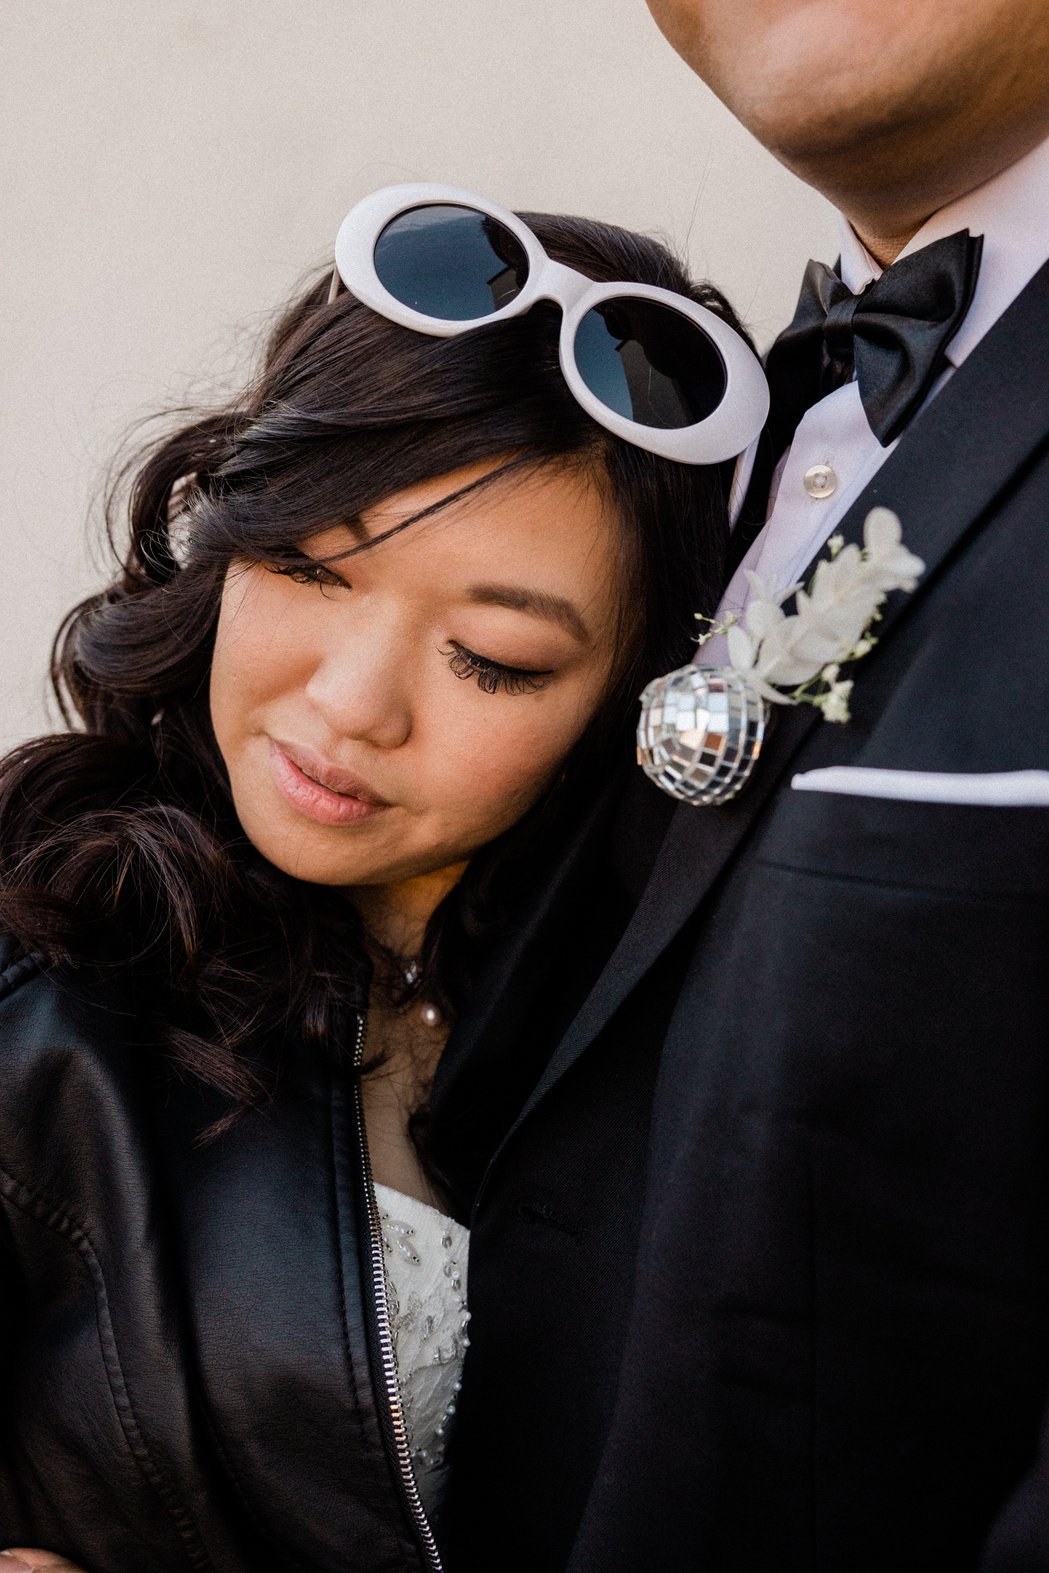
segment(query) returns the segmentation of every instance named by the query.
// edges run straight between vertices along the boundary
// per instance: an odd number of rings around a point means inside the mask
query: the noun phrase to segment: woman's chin
[[[249,834],[249,838],[262,857],[287,876],[306,884],[339,888],[366,884],[387,883],[392,877],[390,860],[347,854],[347,848],[317,846],[311,837],[308,844],[303,844],[305,838],[293,837],[279,839],[271,835],[258,837]]]
[[[282,873],[305,884],[334,888],[396,885],[431,872],[456,858],[426,847],[412,852],[402,816],[390,809],[391,823],[388,834],[377,819],[338,829],[291,822],[276,813],[265,817],[251,812],[240,816],[243,830],[259,854]]]

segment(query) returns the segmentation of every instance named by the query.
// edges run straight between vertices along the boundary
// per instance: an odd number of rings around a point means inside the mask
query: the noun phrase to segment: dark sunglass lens
[[[575,337],[575,358],[579,372],[590,391],[614,412],[643,425],[664,430],[693,425],[709,416],[721,402],[726,388],[726,371],[720,353],[702,330],[679,312],[658,302],[630,296],[606,301],[583,316]]]
[[[524,286],[528,271],[527,255],[513,234],[497,221],[477,211],[449,205],[419,207],[398,215],[384,230],[375,245],[374,265],[380,281],[395,299],[423,314],[447,321],[461,321],[486,316],[514,300]]]

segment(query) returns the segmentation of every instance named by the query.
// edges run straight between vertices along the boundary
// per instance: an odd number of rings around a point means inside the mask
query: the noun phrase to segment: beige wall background
[[[772,161],[672,53],[637,0],[156,0],[3,0],[0,45],[0,466],[0,749],[54,724],[45,700],[47,648],[63,611],[102,581],[104,557],[87,519],[106,464],[132,419],[231,383],[268,316],[309,267],[326,259],[343,213],[366,191],[397,180],[439,179],[474,187],[510,205],[580,212],[661,234],[726,291],[762,344],[788,319],[806,257],[835,255],[833,216],[825,203]]]

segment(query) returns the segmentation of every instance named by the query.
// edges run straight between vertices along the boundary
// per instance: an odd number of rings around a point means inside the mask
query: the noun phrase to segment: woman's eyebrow
[[[475,604],[493,605],[533,614],[555,623],[583,644],[591,644],[591,636],[577,607],[566,598],[546,591],[515,586],[484,584],[470,587],[466,597]]]

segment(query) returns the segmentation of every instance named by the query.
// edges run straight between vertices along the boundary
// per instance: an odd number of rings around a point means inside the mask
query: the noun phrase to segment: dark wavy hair
[[[345,1054],[350,1014],[367,996],[368,970],[356,913],[339,892],[294,881],[258,855],[239,827],[208,712],[208,680],[221,588],[230,562],[284,563],[302,538],[358,514],[400,490],[479,461],[497,460],[497,477],[516,465],[582,464],[606,490],[620,520],[618,663],[605,702],[550,794],[496,843],[482,851],[430,922],[420,985],[454,1015],[491,938],[503,930],[595,786],[628,751],[631,710],[643,683],[691,654],[696,609],[715,603],[727,533],[727,466],[700,468],[657,458],[613,437],[580,410],[558,367],[559,313],[551,306],[451,339],[426,337],[389,323],[344,293],[329,302],[325,276],[280,315],[250,387],[225,407],[199,415],[156,441],[115,479],[106,503],[109,540],[119,563],[111,583],[70,612],[55,641],[51,675],[68,731],[35,739],[0,761],[0,927],[51,964],[121,978],[150,1020],[150,1039],[237,1109],[264,1097],[284,1039],[309,1040],[337,1058]],[[739,326],[722,296],[694,283],[662,244],[621,229],[573,218],[525,215],[551,256],[598,280],[634,280],[676,289]]]

